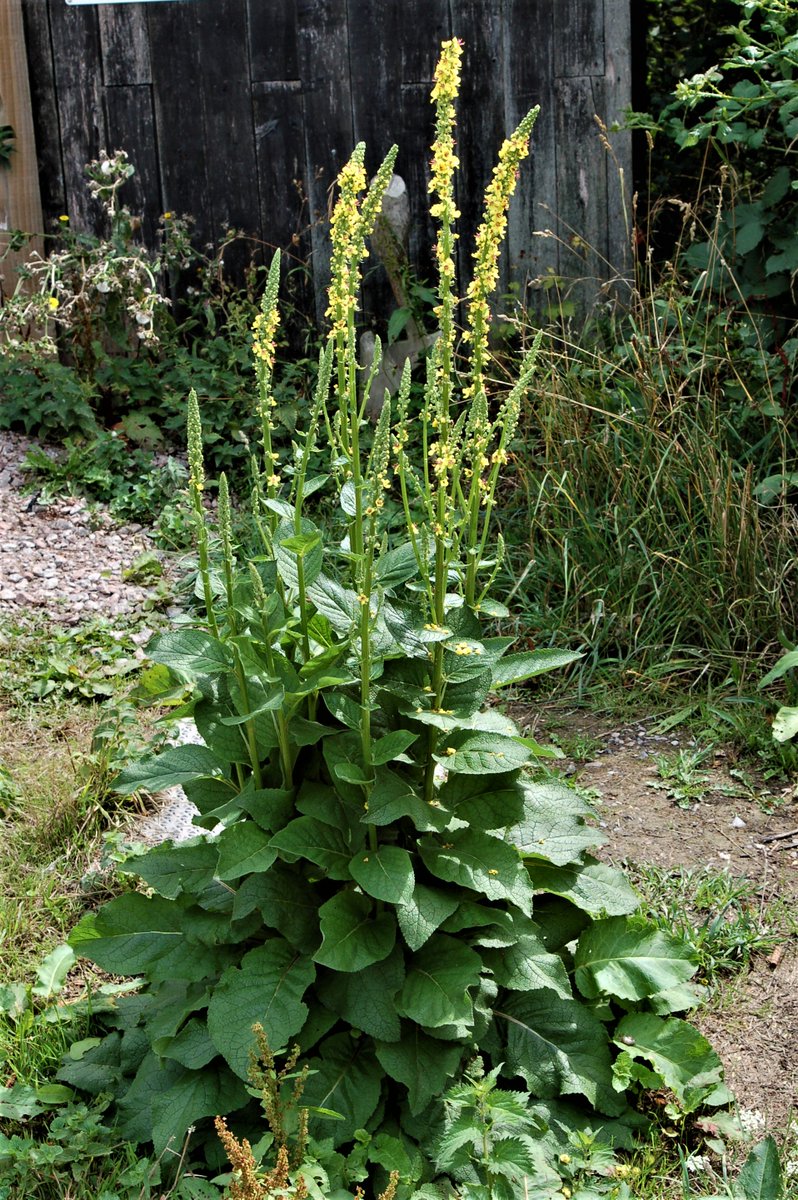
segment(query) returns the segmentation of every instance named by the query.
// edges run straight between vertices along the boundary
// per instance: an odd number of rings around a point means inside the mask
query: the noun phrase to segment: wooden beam
[[[15,137],[15,148],[9,168],[0,166],[0,251],[8,245],[10,231],[20,229],[26,232],[40,234],[43,229],[43,223],[22,13],[20,0],[0,0],[0,125],[12,125]],[[0,294],[13,292],[16,282],[15,269],[34,248],[42,251],[42,239],[38,238],[19,251],[11,252],[1,265]]]

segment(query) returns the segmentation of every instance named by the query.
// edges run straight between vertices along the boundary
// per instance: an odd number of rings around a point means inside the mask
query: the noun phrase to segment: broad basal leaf
[[[199,1070],[217,1057],[218,1051],[209,1035],[206,1020],[192,1017],[175,1037],[158,1039],[153,1042],[153,1049],[162,1057],[173,1060],[192,1070]]]
[[[182,745],[169,748],[158,755],[145,758],[122,771],[114,782],[114,790],[123,794],[129,794],[140,789],[154,792],[185,783],[201,776],[224,777],[230,772],[228,764],[207,747],[196,745]]]
[[[438,840],[430,837],[421,839],[418,845],[423,860],[430,872],[438,878],[468,887],[492,900],[508,900],[515,904],[527,915],[531,914],[533,891],[528,875],[515,850],[503,840],[475,830],[466,829],[443,835]]]
[[[70,945],[79,955],[88,957],[109,973],[121,975],[137,974],[146,970],[184,939],[184,912],[176,903],[157,896],[149,897],[135,893],[128,893],[112,900],[96,913],[89,914],[81,920],[71,934]]]
[[[353,891],[341,891],[319,909],[320,925],[323,938],[322,944],[314,956],[316,961],[337,971],[351,972],[358,971],[387,957],[395,944],[396,924],[392,913],[384,912],[375,915],[374,906],[367,896]]]
[[[533,1094],[542,1098],[553,1098],[559,1095],[582,1094],[600,1111],[614,1115],[624,1106],[611,1087],[611,1063],[606,1031],[603,1026],[585,1006],[574,1000],[564,999],[551,990],[544,989],[508,998],[494,1015],[501,1022],[506,1022],[506,1047],[505,1074],[520,1074]]]
[[[216,674],[229,670],[233,664],[232,655],[222,642],[207,633],[191,629],[187,629],[164,633],[158,636],[148,647],[148,655],[154,662],[163,664],[190,678]]]
[[[578,907],[594,915],[621,915],[630,913],[639,907],[639,898],[621,870],[588,858],[584,865],[554,866],[548,863],[529,863],[529,872],[534,889],[565,897]]]
[[[277,850],[271,843],[270,836],[252,821],[241,821],[220,832],[217,841],[219,855],[218,876],[220,880],[234,880],[251,873],[266,871],[277,858]]]
[[[561,865],[581,861],[584,852],[602,844],[606,839],[598,830],[585,824],[584,817],[593,814],[593,809],[566,784],[536,782],[523,778],[518,784],[523,794],[523,812],[515,822],[506,826],[505,837],[525,855]]]
[[[651,1065],[677,1097],[683,1100],[689,1089],[705,1089],[709,1094],[723,1081],[723,1066],[717,1054],[703,1035],[686,1021],[672,1017],[664,1019],[649,1013],[632,1013],[623,1018],[615,1030],[614,1043],[632,1060],[642,1059]]]
[[[145,854],[127,860],[120,868],[124,872],[137,875],[163,896],[172,900],[182,893],[197,894],[214,879],[218,858],[218,848],[202,837],[175,844],[167,843],[154,847]]]
[[[397,908],[396,913],[399,926],[405,941],[411,950],[418,950],[444,921],[454,913],[460,903],[459,897],[443,890],[416,883],[411,897]]]
[[[453,937],[436,932],[408,961],[406,981],[397,1001],[397,1012],[427,1029],[458,1023],[470,1024],[473,1019],[473,1005],[469,990],[478,986],[482,963],[480,956],[472,949]]]
[[[280,938],[275,938],[245,954],[239,967],[228,968],[214,989],[208,1011],[208,1030],[214,1044],[240,1078],[247,1079],[249,1052],[253,1045],[252,1027],[256,1022],[262,1025],[273,1048],[284,1047],[301,1028],[309,1011],[302,998],[315,977],[315,968],[312,962]]]
[[[330,1110],[341,1115],[344,1119],[334,1120],[315,1119],[311,1113],[311,1131],[317,1136],[333,1138],[336,1145],[351,1140],[356,1130],[365,1127],[378,1105],[381,1093],[382,1072],[370,1048],[369,1040],[364,1038],[356,1039],[345,1033],[328,1038],[320,1047],[320,1055],[309,1060],[310,1073],[302,1098],[303,1105]]]
[[[400,1038],[400,1024],[396,1010],[395,997],[405,978],[404,964],[401,951],[397,945],[386,959],[355,973],[336,972],[325,979],[318,989],[318,994],[323,1004],[355,1029],[386,1042],[394,1042]]]
[[[352,628],[360,620],[360,604],[356,593],[326,576],[322,573],[307,590],[307,595],[318,611],[329,620],[333,628],[339,633],[348,634]]]
[[[525,992],[548,988],[561,998],[572,999],[572,993],[567,973],[562,960],[559,956],[548,952],[540,939],[530,934],[523,934],[513,945],[494,951],[486,950],[484,954],[485,964],[492,968],[494,978],[499,985],[513,991]]]
[[[382,901],[400,905],[408,902],[413,893],[414,875],[412,860],[409,852],[396,846],[382,845],[376,850],[367,849],[358,853],[350,862],[350,870],[352,877],[367,895]]]
[[[235,897],[233,913],[234,919],[241,919],[256,909],[260,911],[267,926],[278,931],[295,947],[305,953],[311,953],[318,947],[320,939],[318,911],[320,902],[316,889],[288,865],[277,861],[266,872],[252,875],[241,884]]]
[[[301,518],[301,531],[297,534],[295,522],[291,520],[284,520],[279,523],[273,539],[274,557],[280,577],[287,586],[295,590],[299,585],[298,561],[301,561],[304,572],[304,582],[306,587],[313,583],[321,573],[323,558],[323,546],[321,533],[311,521],[306,518]]]
[[[455,731],[442,739],[436,759],[450,772],[478,775],[505,773],[521,766],[531,758],[529,749],[514,738],[508,738],[498,734],[466,731]]]
[[[344,880],[349,878],[349,864],[354,848],[348,845],[341,831],[312,817],[304,816],[295,819],[273,836],[271,844],[289,861],[304,858],[320,867],[331,879]]]
[[[418,566],[412,543],[406,542],[389,551],[379,557],[376,566],[376,577],[379,583],[385,588],[394,588],[404,583],[418,574]]]
[[[427,803],[413,790],[413,786],[387,767],[377,767],[375,780],[362,819],[363,823],[378,826],[390,825],[404,817],[408,818],[419,832],[444,829],[451,818],[437,800]]]
[[[603,995],[625,1000],[637,1001],[682,984],[696,972],[697,961],[682,940],[622,916],[593,923],[580,937],[575,954],[575,982],[581,993],[591,1000]]]
[[[219,1113],[228,1113],[244,1106],[249,1097],[245,1087],[219,1059],[199,1070],[182,1069],[180,1074],[171,1080],[168,1088],[158,1089],[156,1082],[152,1099],[152,1138],[157,1154],[163,1154],[168,1148],[178,1153],[188,1129],[202,1118],[212,1117]]]
[[[458,1044],[443,1042],[426,1034],[415,1024],[404,1022],[402,1028],[401,1040],[390,1044],[378,1042],[376,1052],[380,1064],[388,1077],[405,1085],[408,1090],[408,1103],[412,1113],[421,1112],[431,1100],[439,1098],[456,1075],[462,1054],[462,1047]]]
[[[541,674],[568,666],[583,656],[581,652],[551,649],[542,649],[534,651],[510,655],[501,659],[492,666],[493,675],[492,684],[494,688],[520,683]]]

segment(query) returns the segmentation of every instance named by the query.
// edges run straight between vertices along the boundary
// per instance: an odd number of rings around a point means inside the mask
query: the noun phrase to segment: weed
[[[704,747],[682,748],[671,754],[656,756],[655,763],[659,779],[646,782],[647,786],[665,791],[668,797],[674,799],[679,807],[688,808],[705,796],[711,784],[711,776],[698,769],[712,753],[713,747]]]

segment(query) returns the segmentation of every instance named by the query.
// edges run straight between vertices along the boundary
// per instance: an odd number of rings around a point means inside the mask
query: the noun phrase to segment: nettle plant
[[[366,246],[395,157],[393,150],[367,188],[361,145],[341,172],[332,228],[331,334],[321,359],[315,400],[290,462],[281,463],[272,443],[274,340],[278,322],[276,257],[254,336],[263,458],[253,469],[252,509],[263,551],[244,563],[234,544],[227,482],[219,479],[218,529],[207,528],[199,406],[190,403],[189,452],[206,626],[162,634],[151,650],[167,685],[191,685],[193,718],[205,744],[175,746],[126,768],[118,783],[122,792],[182,785],[210,835],[158,847],[126,864],[147,889],[122,895],[82,920],[70,940],[76,950],[113,974],[143,976],[139,992],[120,998],[97,1045],[82,1044],[59,1073],[62,1080],[91,1092],[114,1094],[123,1136],[164,1148],[221,1113],[243,1132],[258,1116],[248,1078],[255,1023],[263,1026],[273,1050],[297,1044],[309,1069],[303,1097],[313,1135],[343,1149],[375,1137],[377,1164],[410,1151],[425,1164],[414,1181],[434,1176],[432,1137],[442,1095],[478,1051],[501,1087],[522,1086],[540,1102],[535,1129],[566,1113],[561,1096],[590,1110],[599,1124],[629,1112],[629,1095],[642,1085],[668,1085],[688,1107],[726,1101],[719,1061],[699,1033],[669,1013],[693,1006],[695,958],[676,940],[632,915],[639,901],[623,874],[590,856],[601,837],[585,820],[590,809],[565,783],[537,782],[528,767],[546,752],[489,702],[496,692],[578,658],[570,651],[511,652],[513,638],[493,636],[482,622],[508,612],[487,594],[502,555],[491,534],[497,485],[535,364],[536,342],[503,399],[487,395],[489,308],[509,201],[537,111],[530,112],[502,148],[487,195],[465,306],[465,361],[456,360],[454,105],[459,83],[460,45],[444,43],[433,94],[438,116],[431,185],[438,222],[439,336],[429,359],[421,418],[408,418],[409,368],[393,415],[387,399],[373,432],[363,418],[369,388],[356,360],[356,303]],[[321,489],[334,491],[348,530],[334,545],[307,514],[308,498]],[[388,541],[385,499],[390,490],[405,516],[404,531]],[[329,454],[327,473],[309,477],[310,460],[323,444]],[[529,1139],[530,1188],[537,1168]]]

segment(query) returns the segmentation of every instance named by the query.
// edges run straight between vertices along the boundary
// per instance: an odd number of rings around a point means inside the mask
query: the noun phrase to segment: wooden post
[[[0,0],[0,125],[12,125],[15,139],[10,167],[0,167],[0,252],[8,245],[10,231],[17,229],[38,234],[42,232],[43,224],[22,13],[21,0]],[[42,249],[42,240],[38,238],[18,251],[10,253],[0,265],[0,296],[13,292],[16,282],[15,269],[27,256],[31,248]]]

